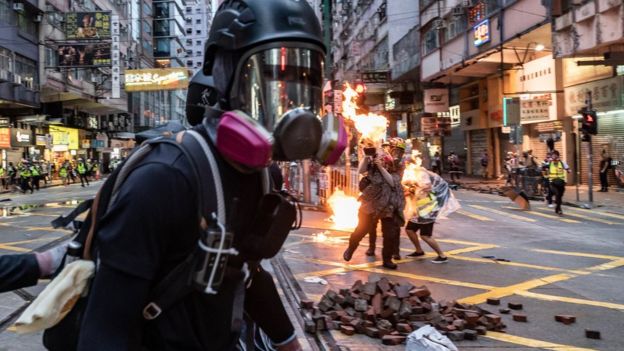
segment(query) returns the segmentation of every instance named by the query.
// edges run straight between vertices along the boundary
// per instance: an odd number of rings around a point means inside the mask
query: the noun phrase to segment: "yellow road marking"
[[[578,209],[568,209],[568,211],[570,211],[578,213],[592,213],[597,215],[601,215],[607,217],[608,217],[619,219],[623,219],[624,221],[624,215],[617,214],[601,211],[582,210]]]
[[[555,250],[539,249],[533,249],[530,251],[539,252],[553,254],[574,256],[594,258],[609,260],[615,260],[624,259],[624,257],[606,255],[589,253],[571,252]]]
[[[477,220],[484,221],[493,221],[493,220],[487,217],[479,215],[464,211],[464,210],[455,211],[460,214]]]
[[[492,245],[492,247],[498,247],[498,245],[483,243],[466,241],[450,239],[435,239],[439,242],[449,243],[463,245],[471,245],[469,246],[476,245],[480,246],[483,245]]]
[[[531,218],[521,216],[494,209],[489,208],[484,206],[476,205],[470,205],[471,207],[485,211],[487,211],[498,214],[503,216],[512,218],[523,221],[532,222],[536,222],[536,220]]]
[[[596,266],[585,268],[587,270],[591,272],[595,272],[607,270],[624,266],[624,259],[618,259],[620,260],[616,260],[601,264]]]
[[[551,350],[579,351],[595,351],[594,349],[582,348],[566,345],[554,343],[511,335],[504,333],[488,331],[484,337],[495,340],[510,343],[536,348]]]
[[[532,214],[538,216],[555,220],[561,221],[567,223],[581,223],[580,221],[564,218],[558,216],[552,215],[550,215],[534,211],[528,210],[529,211],[524,211],[524,213]],[[503,207],[506,208],[512,208],[510,207]]]
[[[624,304],[621,304],[606,302],[590,300],[575,298],[565,297],[552,295],[537,293],[526,291],[520,291],[515,294],[525,297],[548,301],[563,302],[574,304],[587,305],[591,306],[607,308],[619,310],[624,310]]]
[[[417,280],[425,281],[449,285],[466,287],[471,288],[485,290],[496,289],[495,287],[487,285],[460,281],[450,280],[441,278],[437,278],[428,276],[418,275],[393,270],[389,270],[374,268],[361,269],[368,272],[395,276]]]
[[[0,250],[4,250],[20,252],[29,252],[32,250],[19,247],[8,245],[0,244]]]
[[[556,282],[568,280],[576,276],[577,275],[563,273],[561,274],[553,275],[527,281],[521,283],[493,289],[487,292],[460,299],[457,302],[473,304],[479,304],[485,302],[489,298],[500,298],[512,295],[519,291],[532,289],[541,286],[550,284]]]
[[[463,253],[478,251],[489,249],[498,247],[495,245],[480,245],[478,246],[474,246],[470,247],[451,250],[446,252],[447,255],[451,255],[454,256]]]
[[[576,274],[588,274],[588,272],[580,270],[570,270],[563,268],[547,266],[536,265],[524,263],[516,262],[509,262],[497,261],[490,259],[473,257],[459,256],[453,256],[453,259],[458,260],[475,262],[484,263],[493,263],[502,265],[527,268],[539,270],[550,271],[566,272]],[[451,255],[449,251],[446,255]]]
[[[609,225],[616,225],[621,224],[623,223],[614,222],[599,218],[591,217],[590,217],[586,215],[576,214],[566,211],[566,212],[565,216],[579,218],[586,220],[591,221],[597,222]],[[548,211],[548,209],[544,208],[540,208],[537,210],[544,211]]]

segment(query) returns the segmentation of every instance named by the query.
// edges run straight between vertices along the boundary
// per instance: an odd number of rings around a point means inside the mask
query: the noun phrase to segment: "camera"
[[[374,147],[365,147],[364,149],[363,147],[364,154],[367,156],[375,157],[376,155],[376,148]]]

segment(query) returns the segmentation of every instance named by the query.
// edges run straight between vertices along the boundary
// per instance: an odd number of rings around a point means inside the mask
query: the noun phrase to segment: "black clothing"
[[[382,218],[381,221],[383,237],[383,241],[382,256],[383,262],[392,262],[393,255],[399,253],[399,245],[401,224],[398,223],[396,218],[392,217],[388,217],[386,218]]]
[[[553,201],[552,199],[554,194],[552,190],[550,185],[550,181],[548,177],[544,177],[543,180],[543,186],[546,191],[545,198],[548,205],[551,205]]]
[[[86,173],[84,174],[79,174],[79,177],[81,182],[81,186],[84,187],[86,181],[86,185],[89,186],[89,181]]]
[[[374,251],[376,247],[377,231],[377,227],[379,222],[379,218],[374,218],[369,230],[368,234],[369,242],[369,249]]]
[[[31,194],[35,191],[33,189],[31,186],[30,182],[30,178],[22,177],[21,178],[21,184],[20,186],[22,190],[24,193],[28,190],[30,190]]]
[[[32,188],[38,190],[39,192],[40,188],[40,176],[32,176]]]
[[[564,181],[560,179],[555,179],[550,182],[550,187],[552,192],[555,197],[555,203],[556,205],[555,212],[559,214],[562,212],[561,207],[562,203],[562,199],[565,191],[565,185],[566,185],[565,181]]]
[[[231,308],[238,279],[225,278],[217,296],[194,291],[154,320],[146,322],[140,313],[148,301],[150,290],[154,284],[196,249],[198,237],[196,210],[198,189],[189,163],[178,149],[171,145],[159,144],[146,156],[125,181],[114,204],[100,222],[96,237],[101,265],[95,276],[81,330],[79,350],[134,350],[142,347],[147,350],[220,350],[229,348],[238,340],[238,335],[231,332]],[[251,232],[251,222],[261,195],[262,184],[260,174],[243,174],[235,170],[213,151],[220,169],[226,206],[235,198],[242,199],[235,210],[228,208],[228,223],[234,233],[234,247],[240,247],[247,233]],[[246,301],[264,301],[250,311],[250,315],[275,343],[283,335],[292,335],[294,330],[288,319],[283,317],[267,321],[267,316],[285,313],[279,297],[260,272],[260,279],[253,281],[246,294]],[[242,259],[229,259],[232,265],[242,267]]]
[[[16,255],[4,255],[0,256],[0,292],[4,292],[26,287],[36,285],[40,275],[39,266],[35,254],[18,254]]]
[[[607,158],[606,160],[604,159],[600,161],[599,168],[599,175],[601,186],[601,191],[607,191],[608,189],[608,172],[611,167],[611,158]],[[603,173],[603,168],[605,168],[604,172]],[[605,163],[606,163],[606,167],[605,167]]]
[[[423,236],[431,237],[433,234],[433,227],[435,222],[425,223],[420,223],[409,221],[408,222],[405,228],[407,230],[409,230],[415,232],[419,232],[420,230],[420,235]]]
[[[374,215],[366,213],[360,209],[358,213],[358,222],[357,226],[350,236],[349,243],[349,248],[353,253],[359,245],[359,244],[364,237],[365,236],[373,231],[373,226],[375,226],[377,222],[377,219]],[[375,240],[376,238],[376,229],[375,231]]]

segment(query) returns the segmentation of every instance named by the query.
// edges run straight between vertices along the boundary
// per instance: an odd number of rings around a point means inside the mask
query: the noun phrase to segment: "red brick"
[[[353,285],[351,289],[352,292],[360,292],[363,286],[363,284],[361,280],[357,280]]]
[[[379,291],[385,292],[390,290],[390,284],[387,278],[381,278],[377,283],[377,287],[381,290]]]
[[[464,339],[465,333],[462,331],[449,331],[447,334],[447,336],[450,340],[455,341],[460,341]]]
[[[488,298],[486,302],[487,304],[492,305],[500,305],[500,299],[496,298]]]
[[[464,318],[467,323],[472,325],[476,325],[477,324],[480,317],[480,315],[476,313],[472,312],[469,312],[464,314]]]
[[[512,317],[514,321],[519,322],[527,322],[527,316],[524,314],[513,314]]]
[[[412,287],[409,285],[399,285],[395,286],[394,290],[398,298],[401,299],[408,298],[410,295],[410,291]]]
[[[340,326],[340,330],[343,334],[351,336],[355,334],[355,330],[352,326],[342,325]]]
[[[300,302],[300,306],[303,310],[304,309],[310,310],[314,308],[314,301],[310,300],[301,300]]]
[[[377,285],[378,284],[369,282],[365,284],[364,285],[361,292],[370,296],[376,295],[375,294],[377,290]]]
[[[590,339],[601,339],[601,335],[600,331],[595,330],[585,329],[585,336]]]
[[[346,324],[350,324],[352,320],[356,319],[355,318],[351,316],[342,316],[340,319],[341,323]]]
[[[467,323],[463,320],[459,319],[453,321],[453,325],[458,329],[456,330],[463,330],[465,328],[466,324]]]
[[[386,319],[390,317],[394,312],[393,310],[389,309],[385,309],[378,315],[382,318]]]
[[[478,332],[475,330],[468,329],[464,330],[464,339],[467,340],[477,340],[477,338]],[[484,331],[485,333],[485,330]]]
[[[523,305],[520,303],[516,303],[510,302],[509,304],[508,302],[508,307],[513,310],[521,310],[523,309]]]
[[[405,342],[407,337],[398,335],[399,336],[393,335],[386,335],[382,337],[382,344],[391,346],[394,345],[399,345]]]
[[[478,334],[479,335],[486,335],[487,331],[486,327],[482,326],[479,326],[475,328],[475,330]]]
[[[503,308],[499,309],[499,312],[502,314],[508,314],[510,313],[510,309],[506,308]]]
[[[423,285],[423,287],[412,289],[411,294],[412,294],[417,297],[422,299],[431,295],[430,291],[425,287]]]
[[[368,327],[366,328],[365,329],[365,334],[370,337],[373,338],[379,338],[379,331],[377,328],[373,327]]]
[[[390,309],[394,312],[400,311],[399,310],[401,306],[401,301],[396,297],[388,297],[385,302],[384,306],[389,309]]]
[[[375,313],[378,314],[380,314],[382,310],[382,297],[380,293],[374,295],[371,301],[371,304]]]
[[[556,315],[555,318],[556,321],[567,325],[574,323],[575,323],[576,319],[576,317],[571,315]]]
[[[485,317],[489,323],[495,324],[499,324],[501,321],[501,317],[497,315],[493,314],[486,314]]]

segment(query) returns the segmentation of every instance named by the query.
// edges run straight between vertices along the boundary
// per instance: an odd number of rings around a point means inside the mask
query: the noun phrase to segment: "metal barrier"
[[[518,168],[513,175],[512,179],[514,180],[515,186],[516,191],[522,191],[530,198],[543,198],[543,179],[544,179],[539,170],[530,168]]]
[[[326,204],[328,199],[336,189],[341,189],[346,195],[358,197],[359,192],[358,186],[359,178],[356,168],[350,168],[349,177],[347,177],[347,173],[344,167],[326,167],[324,172],[319,175],[319,204],[324,205]]]

